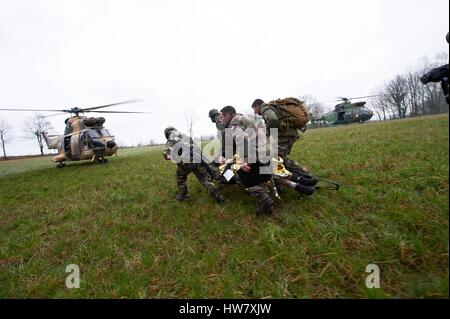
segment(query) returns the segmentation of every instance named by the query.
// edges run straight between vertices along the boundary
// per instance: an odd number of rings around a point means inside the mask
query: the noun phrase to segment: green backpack
[[[273,108],[279,118],[280,122],[285,122],[289,128],[293,128],[298,129],[304,131],[306,130],[306,126],[309,121],[309,117],[307,109],[305,103],[301,101],[296,98],[290,97],[291,98],[279,99],[275,100],[268,103],[267,104]]]

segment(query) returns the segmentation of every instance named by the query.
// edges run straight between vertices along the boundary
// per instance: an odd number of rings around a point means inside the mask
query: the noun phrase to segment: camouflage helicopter
[[[71,161],[90,160],[97,163],[107,163],[106,157],[112,156],[117,153],[118,147],[112,134],[104,126],[105,118],[101,117],[88,117],[79,115],[86,113],[124,113],[128,114],[147,113],[149,112],[117,111],[110,111],[98,110],[117,105],[139,102],[137,99],[128,101],[94,107],[82,108],[74,107],[70,109],[55,110],[41,109],[0,109],[0,111],[23,111],[28,112],[33,111],[56,112],[61,112],[63,113],[53,114],[45,117],[50,117],[67,113],[72,115],[65,120],[66,127],[63,135],[50,135],[46,132],[36,132],[41,135],[48,148],[58,150],[58,155],[52,158],[53,162],[58,163],[57,167],[61,168],[65,166],[64,161]]]
[[[369,109],[365,106],[367,102],[350,102],[354,100],[374,97],[376,96],[368,96],[364,97],[348,98],[342,97],[338,98],[338,101],[342,101],[342,103],[336,105],[333,111],[323,114],[318,117],[311,116],[311,120],[307,128],[315,128],[354,123],[363,123],[370,120],[373,117],[374,113]]]

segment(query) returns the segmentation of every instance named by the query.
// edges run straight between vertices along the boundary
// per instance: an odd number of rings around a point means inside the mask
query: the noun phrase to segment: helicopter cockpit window
[[[100,129],[102,130],[98,130],[101,136],[111,136],[110,132],[106,129]]]
[[[102,135],[100,135],[98,130],[94,130],[92,129],[88,131],[89,136],[92,138],[98,138]]]
[[[96,138],[105,137],[111,136],[110,132],[106,129],[91,129],[87,132],[89,132],[89,136],[92,138]]]
[[[101,137],[100,130],[90,129],[86,132],[89,136],[89,140],[88,145],[91,147],[95,148],[100,147],[100,148],[104,147],[104,143],[101,141]]]

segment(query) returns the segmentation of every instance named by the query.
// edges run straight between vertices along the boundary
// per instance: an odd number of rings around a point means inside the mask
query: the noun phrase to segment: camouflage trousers
[[[300,139],[299,135],[294,135],[292,136],[279,136],[278,139],[278,150],[279,156],[281,156],[284,160],[285,156],[286,158],[290,155],[293,145]]]
[[[214,183],[209,180],[209,175],[206,169],[201,164],[193,163],[182,163],[178,164],[176,172],[176,177],[179,194],[183,194],[184,195],[188,194],[187,179],[189,174],[193,173],[201,184],[207,189],[209,193],[214,193],[218,191]]]
[[[270,195],[269,191],[267,188],[265,183],[246,188],[243,184],[239,179],[238,175],[236,175],[236,183],[243,187],[250,196],[256,199],[257,203],[257,208],[268,207],[274,204],[274,202]]]
[[[299,135],[293,135],[291,136],[280,136],[278,139],[278,148],[279,156],[283,158],[286,169],[291,172],[304,173],[310,172],[304,167],[297,162],[289,158],[293,145],[300,139]]]

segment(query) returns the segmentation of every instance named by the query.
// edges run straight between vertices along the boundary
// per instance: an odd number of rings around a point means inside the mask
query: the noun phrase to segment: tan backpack
[[[309,117],[307,109],[305,103],[301,101],[296,98],[290,97],[291,98],[279,99],[275,100],[268,103],[275,111],[280,121],[284,122],[289,126],[287,127],[298,129],[303,131],[306,130],[306,126],[309,121]]]

